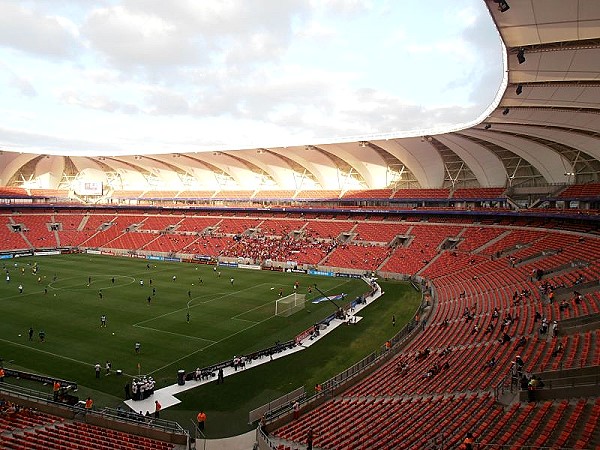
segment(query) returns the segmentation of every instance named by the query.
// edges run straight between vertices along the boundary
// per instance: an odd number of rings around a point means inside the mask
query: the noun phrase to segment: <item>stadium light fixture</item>
[[[523,64],[526,60],[525,56],[525,52],[522,48],[518,50],[517,55],[517,59],[519,63],[519,64]]]
[[[506,0],[496,0],[497,4],[498,2],[498,7],[499,11],[503,13],[509,10],[511,8]]]
[[[517,95],[521,95],[523,91],[523,87],[522,84],[519,84],[516,89],[516,93]]]
[[[484,128],[485,130],[489,130],[491,128],[491,124],[486,124]]]
[[[510,109],[509,108],[505,108],[502,112],[503,115],[508,115],[510,111]]]
[[[367,142],[365,141],[359,141],[358,143],[360,147],[364,148],[367,147]]]

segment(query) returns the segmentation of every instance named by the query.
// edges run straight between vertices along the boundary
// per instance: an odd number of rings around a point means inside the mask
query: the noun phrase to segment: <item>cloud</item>
[[[26,97],[33,97],[37,96],[37,92],[33,85],[27,78],[23,77],[13,74],[9,83],[12,87],[16,89],[20,94]]]
[[[135,114],[140,112],[139,108],[135,105],[113,100],[104,95],[87,95],[72,91],[64,91],[59,96],[62,102],[68,105],[81,107],[87,109],[97,110],[107,112],[114,113],[118,112],[128,114]]]
[[[369,0],[312,0],[313,7],[322,9],[329,14],[334,14],[337,16],[343,16],[350,17],[362,15],[373,9],[373,1]]]
[[[175,64],[190,64],[197,63],[200,59],[200,52],[190,37],[185,35],[177,25],[151,13],[132,11],[120,5],[115,7],[95,9],[88,17],[83,27],[83,31],[93,47],[101,53],[115,66],[127,68],[138,66],[167,66]]]
[[[482,105],[482,110],[491,104],[497,92],[489,87],[493,86],[496,87],[500,86],[503,74],[502,59],[502,54],[503,50],[499,35],[494,26],[491,26],[491,19],[487,13],[474,14],[470,12],[472,14],[470,22],[463,30],[461,34],[461,38],[469,46],[472,56],[475,60],[473,77],[469,81],[471,92],[469,96],[469,101]]]
[[[168,69],[171,77],[176,69],[185,67],[234,66],[250,67],[269,60],[276,61],[290,43],[293,35],[293,22],[309,13],[303,1],[296,0],[280,2],[261,0],[251,2],[240,0],[221,1],[209,0],[200,2],[188,0],[169,2],[154,0],[126,0],[115,6],[95,9],[89,13],[82,27],[82,34],[88,38],[92,48],[99,52],[114,66],[127,70],[137,67],[160,78],[162,74],[157,71]]]
[[[42,14],[33,9],[27,9],[10,0],[0,0],[0,46],[3,46],[38,55],[64,58],[72,54],[79,45],[74,34],[75,26],[69,21],[65,19]]]
[[[33,152],[64,155],[67,149],[71,151],[82,152],[88,152],[102,154],[118,153],[119,147],[109,144],[101,142],[95,139],[83,140],[64,137],[59,137],[48,134],[6,128],[0,127],[0,141],[2,145],[15,151],[22,149],[28,152]]]
[[[190,111],[190,105],[184,96],[174,91],[160,88],[151,88],[146,97],[145,102],[148,106],[148,113],[156,115],[179,115],[188,114]]]

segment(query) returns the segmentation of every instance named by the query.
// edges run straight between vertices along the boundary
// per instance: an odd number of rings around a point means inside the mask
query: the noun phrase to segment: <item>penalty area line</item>
[[[225,337],[218,341],[216,341],[203,348],[181,357],[149,373],[149,375],[154,373],[165,369],[177,363],[198,353],[202,352],[207,349],[223,342],[231,338],[252,328],[276,316],[272,316],[259,322],[256,322],[243,329],[229,335]]]
[[[86,366],[93,367],[96,365],[94,364],[82,361],[63,355],[58,354],[44,350],[32,347],[22,344],[18,343],[8,340],[0,338],[0,341],[19,347],[36,352],[48,355],[57,358],[77,363]],[[131,376],[129,375],[124,373],[124,375]]]
[[[151,331],[167,334],[175,336],[207,342],[211,344],[215,343],[217,342],[209,339],[208,339],[192,336],[172,332],[149,327],[147,327],[135,324],[134,327]]]

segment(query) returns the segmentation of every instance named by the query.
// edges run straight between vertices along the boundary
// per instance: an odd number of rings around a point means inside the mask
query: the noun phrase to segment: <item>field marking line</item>
[[[245,319],[239,319],[238,317],[242,315],[250,312],[263,307],[271,303],[275,303],[277,299],[267,302],[262,304],[246,311],[238,314],[234,316],[230,317],[230,319],[247,320]]]
[[[189,354],[183,356],[149,373],[152,374],[169,367],[183,360],[212,347],[213,346],[225,341],[235,336],[267,321],[277,316],[273,314],[267,318],[253,324],[245,328],[231,334],[201,349],[199,349]],[[352,279],[348,279],[336,285],[331,288],[332,289],[337,288],[351,282]],[[268,285],[271,283],[262,283],[259,285],[253,287]]]
[[[95,281],[93,281],[89,286],[87,285],[84,287],[80,285],[76,285],[63,287],[55,287],[54,284],[60,282],[57,280],[56,282],[52,282],[48,284],[48,288],[58,291],[80,292],[87,291],[91,289],[96,289],[93,285]],[[131,285],[136,281],[134,277],[127,275],[114,275],[115,278],[125,278],[130,280],[127,284],[119,285],[110,285],[105,287],[97,288],[102,290],[105,290],[114,288],[118,288]],[[80,277],[70,277],[63,279],[68,281]],[[113,275],[107,275],[106,277],[102,275],[102,278],[110,279]],[[96,275],[96,277],[100,277],[101,275]]]
[[[149,330],[172,335],[175,336],[197,340],[205,341],[211,343],[217,342],[209,339],[208,339],[192,336],[182,334],[153,328],[139,325],[132,325],[137,328]]]
[[[177,363],[180,361],[190,357],[224,341],[234,336],[250,329],[266,321],[271,319],[276,316],[273,315],[259,322],[257,322],[243,329],[229,335],[223,338],[218,341],[216,341],[201,349],[199,349],[189,354],[183,356],[175,360],[170,363],[158,368],[148,374],[152,374],[159,371],[160,371]]]
[[[29,346],[12,341],[1,338],[0,337],[0,341],[30,350],[36,352],[45,354],[54,357],[74,362],[85,366],[94,367],[95,364],[82,361],[66,356]],[[125,373],[123,375],[133,376]]]
[[[138,272],[128,275],[108,274],[110,275],[96,273],[89,275],[92,279],[92,283],[88,286],[82,287],[79,285],[63,287],[56,287],[52,285],[55,283],[76,279],[85,278],[80,276],[73,276],[50,282],[47,286],[52,289],[57,291],[64,290],[73,292],[84,291],[91,287],[98,280],[94,280],[94,278],[109,279],[113,277],[124,278],[131,280],[129,283],[123,285],[103,287],[99,289],[108,289],[117,288],[130,285],[135,283],[140,275],[148,272],[148,270]],[[167,267],[155,270],[154,273],[158,273],[168,271]]]
[[[228,297],[239,294],[246,291],[253,290],[261,286],[268,285],[270,284],[268,283],[260,283],[260,284],[252,286],[239,290],[237,290],[233,292],[229,292],[220,296],[212,298],[212,299],[205,302],[200,302],[200,304],[205,304]]]
[[[151,327],[144,327],[143,324],[174,314],[179,313],[190,308],[189,303],[195,299],[187,301],[186,308],[180,308],[146,320],[135,323],[131,326],[148,330],[172,334],[184,337],[185,335],[170,332]],[[261,284],[233,292],[224,293],[218,297],[215,297],[210,300],[192,305],[193,307],[207,304],[215,300],[221,299],[235,294],[267,284],[268,283],[261,283]],[[208,339],[200,338],[192,336],[186,336],[192,339],[197,339],[213,343],[218,342]],[[259,322],[231,317],[230,319],[240,320],[254,324],[258,324]]]
[[[239,318],[235,317],[231,317],[230,320],[235,320],[247,322],[252,323],[256,323],[258,322],[246,319]]]
[[[259,286],[266,284],[264,283],[254,286],[241,290],[224,294],[217,297],[212,298],[212,299],[205,302],[200,302],[195,305],[191,305],[194,307],[198,305],[204,305],[216,300],[231,296],[236,294],[247,290],[254,289]],[[132,326],[137,326],[157,319],[181,312],[187,309],[187,305],[186,308],[182,308],[171,311],[136,323]]]

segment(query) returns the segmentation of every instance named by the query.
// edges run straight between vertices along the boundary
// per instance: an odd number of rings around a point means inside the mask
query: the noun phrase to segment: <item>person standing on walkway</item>
[[[200,411],[197,416],[198,428],[199,431],[203,432],[205,428],[206,414],[202,411]]]

